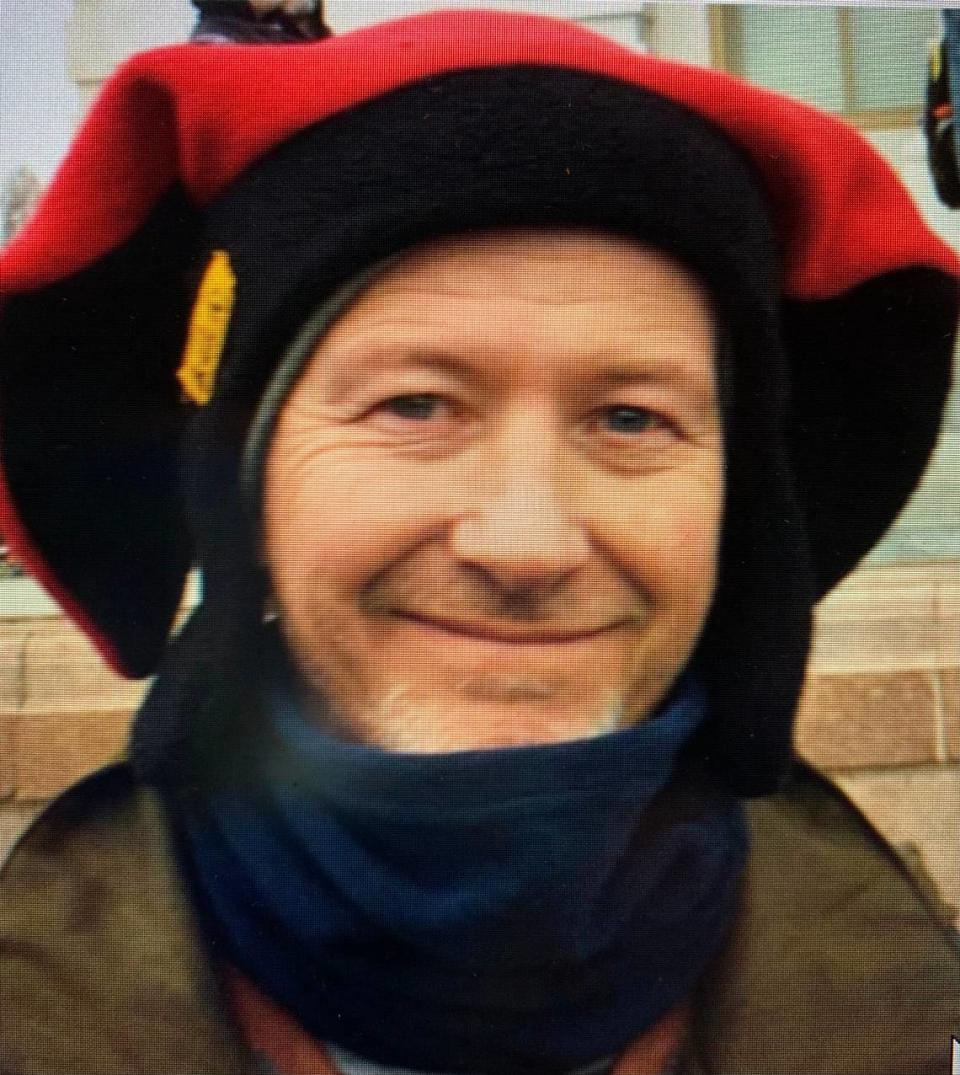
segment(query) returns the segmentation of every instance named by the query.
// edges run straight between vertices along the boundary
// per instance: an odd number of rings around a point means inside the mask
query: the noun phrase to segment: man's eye
[[[658,414],[644,407],[620,404],[608,407],[603,410],[600,415],[600,421],[604,430],[622,435],[637,435],[662,426],[664,421]]]
[[[442,413],[445,402],[441,396],[430,393],[411,393],[393,397],[383,402],[378,408],[381,412],[397,418],[416,421],[425,421],[437,417]]]

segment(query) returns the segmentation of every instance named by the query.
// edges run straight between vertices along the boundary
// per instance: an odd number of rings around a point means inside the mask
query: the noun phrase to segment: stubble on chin
[[[340,637],[335,641],[329,637],[320,650],[316,637],[306,639],[287,629],[287,641],[308,694],[315,717],[327,732],[345,741],[399,753],[440,753],[463,750],[517,747],[595,737],[625,727],[627,707],[624,692],[612,688],[603,698],[571,708],[569,697],[571,685],[564,676],[501,672],[457,676],[453,670],[445,669],[434,682],[416,683],[399,678],[387,683],[372,676],[366,662]]]
[[[497,668],[464,670],[432,648],[429,652],[410,650],[401,661],[395,657],[401,641],[390,634],[403,626],[395,614],[413,594],[434,596],[425,584],[417,588],[400,572],[383,572],[348,602],[341,593],[330,592],[328,581],[315,577],[306,584],[312,600],[296,612],[279,608],[281,628],[316,718],[328,732],[344,740],[398,752],[429,753],[566,741],[602,735],[643,719],[651,690],[646,616],[649,609],[642,597],[633,595],[637,631],[629,653],[612,659],[608,676],[587,675],[599,689],[586,691],[577,670],[564,665],[536,670]],[[446,606],[469,607],[482,604],[471,589],[458,605],[447,596]],[[433,586],[450,581],[434,579]]]
[[[520,747],[590,738],[616,730],[621,726],[621,709],[615,704],[599,707],[592,719],[580,714],[574,723],[564,708],[551,705],[553,692],[529,684],[505,683],[464,685],[458,699],[442,704],[408,687],[398,686],[385,693],[363,723],[366,728],[365,742],[385,750],[417,754]]]

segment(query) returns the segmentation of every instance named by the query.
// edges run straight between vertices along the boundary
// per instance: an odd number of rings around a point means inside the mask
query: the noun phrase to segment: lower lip
[[[505,648],[511,650],[565,650],[591,642],[609,635],[616,630],[626,625],[622,622],[581,633],[558,637],[543,637],[517,638],[486,633],[480,629],[474,630],[444,623],[414,615],[399,613],[398,618],[425,630],[450,639],[457,639],[469,643]]]

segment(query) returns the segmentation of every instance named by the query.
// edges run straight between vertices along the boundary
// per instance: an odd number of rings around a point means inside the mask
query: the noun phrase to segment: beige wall
[[[71,78],[79,87],[84,105],[88,104],[100,84],[119,63],[133,53],[154,46],[182,40],[186,37],[193,22],[193,13],[188,0],[75,0],[73,13],[67,24],[67,66]]]

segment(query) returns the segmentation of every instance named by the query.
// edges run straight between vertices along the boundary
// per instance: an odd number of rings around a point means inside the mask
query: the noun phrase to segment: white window
[[[614,12],[584,16],[575,15],[576,21],[629,47],[646,51],[649,44],[649,38],[647,17],[642,9],[643,4],[633,4],[630,12]]]
[[[912,7],[793,6],[744,4],[713,6],[715,63],[750,80],[790,94],[847,117],[864,127],[908,126],[914,124],[922,101],[928,40],[939,33],[939,14],[936,9],[919,5]]]

